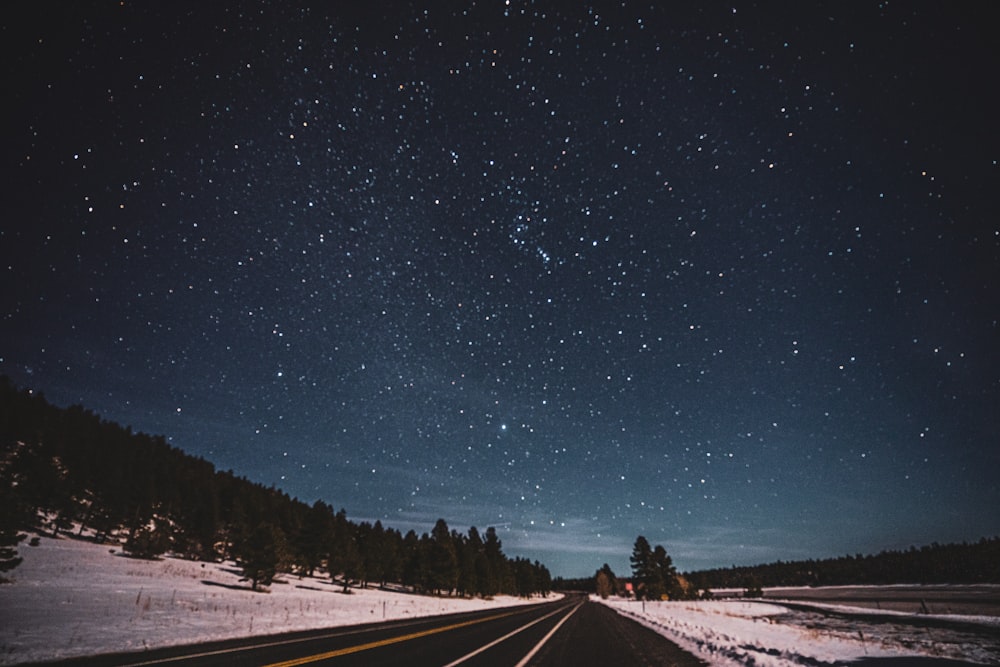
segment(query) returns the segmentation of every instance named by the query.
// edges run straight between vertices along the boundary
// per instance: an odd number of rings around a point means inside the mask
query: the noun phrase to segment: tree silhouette
[[[311,577],[329,553],[332,546],[331,538],[336,520],[332,508],[321,500],[317,500],[307,512],[302,526],[295,538],[294,545],[297,561],[303,573]]]
[[[602,599],[606,599],[613,594],[618,594],[618,584],[617,577],[606,562],[595,574],[595,591]]]
[[[430,590],[437,592],[446,592],[450,593],[456,588],[459,576],[457,551],[445,519],[438,519],[431,533],[430,539],[427,543],[427,573],[426,587]]]
[[[633,571],[633,578],[636,584],[636,594],[637,598],[649,600],[658,600],[666,598],[676,599],[684,596],[684,591],[678,580],[677,573],[667,552],[660,544],[653,548],[645,537],[640,535],[636,540],[630,560]]]
[[[18,554],[17,544],[28,535],[19,531],[19,523],[22,519],[24,512],[16,498],[7,488],[0,487],[0,584],[7,581],[5,574],[20,565],[23,560]]]
[[[361,581],[364,577],[364,561],[361,554],[353,526],[349,524],[341,511],[338,515],[338,523],[333,545],[328,562],[328,567],[331,577],[335,579],[338,574],[342,577],[343,587],[343,592],[347,593],[352,582]]]
[[[124,551],[133,557],[145,559],[155,559],[165,553],[170,548],[170,536],[168,530],[156,522],[152,524],[140,527],[133,531],[123,547]]]
[[[275,577],[280,556],[285,540],[279,529],[269,523],[261,523],[254,530],[240,545],[237,561],[242,569],[244,576],[251,581],[252,589],[256,591],[262,586],[269,586]]]

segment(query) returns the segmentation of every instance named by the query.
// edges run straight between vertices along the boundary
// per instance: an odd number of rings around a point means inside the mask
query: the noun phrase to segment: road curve
[[[100,656],[51,664],[70,665],[92,665],[96,667],[209,666],[297,667],[304,665],[362,666],[371,667],[405,664],[414,667],[477,667],[499,665],[514,667],[558,665],[698,665],[703,664],[657,634],[599,604],[589,602],[585,596],[571,596],[559,601],[528,606],[352,627],[182,647],[138,653]]]

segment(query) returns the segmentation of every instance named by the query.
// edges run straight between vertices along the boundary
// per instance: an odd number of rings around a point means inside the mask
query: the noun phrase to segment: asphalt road
[[[686,667],[705,664],[655,632],[621,615],[602,604],[586,602],[539,651],[535,659],[527,664],[534,666],[557,666],[568,665],[591,666],[667,666]]]
[[[118,667],[148,665],[295,667],[299,665],[388,666],[478,667],[500,665],[515,667],[566,665],[676,665],[684,667],[703,664],[661,636],[582,596],[531,606],[325,630],[127,654],[94,657],[52,664]]]

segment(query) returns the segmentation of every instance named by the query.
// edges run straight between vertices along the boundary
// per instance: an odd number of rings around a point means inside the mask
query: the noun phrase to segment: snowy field
[[[267,593],[251,592],[232,563],[212,564],[169,558],[154,562],[123,557],[117,547],[70,539],[42,539],[38,547],[18,546],[25,562],[8,574],[15,582],[0,586],[0,665],[133,650],[245,636],[502,607],[539,602],[502,596],[491,601],[437,598],[374,590],[354,590],[352,595],[341,594],[342,586],[332,584],[329,579],[284,577],[272,584]]]
[[[982,631],[916,625],[906,622],[915,615],[838,607],[836,614],[827,614],[832,605],[815,605],[815,611],[788,608],[777,602],[730,600],[688,602],[641,602],[609,599],[605,602],[592,595],[593,600],[601,602],[653,629],[712,665],[726,666],[785,667],[824,664],[843,664],[867,659],[917,657],[961,660],[984,664],[1000,664],[1000,617],[919,617],[967,621],[973,629],[978,625]]]
[[[0,586],[0,665],[131,650],[246,636],[491,608],[536,602],[504,597],[491,601],[435,598],[374,590],[355,590],[348,596],[327,579],[283,577],[265,593],[250,592],[233,563],[207,564],[170,558],[152,562],[123,557],[119,548],[76,540],[43,538],[39,547],[19,546],[25,562],[11,573],[15,583]],[[908,624],[916,615],[839,607],[836,615],[826,613],[829,604],[790,609],[778,601],[733,601],[645,603],[617,599],[604,603],[647,625],[713,665],[791,666],[843,663],[871,658],[915,656],[958,659],[987,664],[1000,664],[1000,617],[962,617],[985,631]]]

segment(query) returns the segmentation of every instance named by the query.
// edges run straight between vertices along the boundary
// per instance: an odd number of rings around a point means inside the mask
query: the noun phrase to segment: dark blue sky
[[[1000,148],[994,94],[998,48],[982,6],[932,3],[797,3],[793,9],[739,2],[667,10],[658,3],[533,3],[499,1],[298,10],[283,2],[221,6],[131,3],[31,3],[3,16],[6,211],[0,236],[3,278],[0,371],[61,405],[77,403],[307,502],[321,498],[356,518],[424,532],[441,516],[454,528],[497,526],[507,554],[538,558],[559,575],[588,575],[606,562],[623,573],[636,534],[665,546],[681,569],[838,555],[1000,534],[998,306]]]

